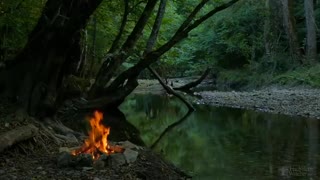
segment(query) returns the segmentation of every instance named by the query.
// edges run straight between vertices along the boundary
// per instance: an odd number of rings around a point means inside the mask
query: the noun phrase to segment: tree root
[[[79,142],[77,136],[81,136],[82,134],[74,131],[71,129],[63,125],[61,122],[47,118],[45,120],[41,121],[29,116],[22,111],[18,111],[12,114],[11,114],[6,117],[9,121],[9,122],[13,122],[18,123],[17,127],[1,134],[0,135],[0,152],[4,151],[14,145],[20,149],[25,153],[29,151],[34,149],[34,143],[39,144],[40,147],[48,151],[46,146],[47,142],[53,143],[60,146],[65,143],[70,143],[74,144]],[[28,141],[32,139],[34,141]],[[25,143],[27,140],[27,144]]]
[[[45,124],[40,123],[41,129],[45,132],[46,136],[53,140],[55,144],[60,145],[64,142],[56,136],[54,132],[48,128],[43,125]]]

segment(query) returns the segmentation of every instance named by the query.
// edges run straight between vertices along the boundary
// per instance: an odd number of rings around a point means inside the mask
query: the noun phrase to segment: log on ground
[[[0,136],[0,152],[4,151],[5,149],[10,147],[15,144],[25,140],[29,139],[33,137],[37,134],[39,129],[33,125],[31,124],[27,124],[29,125],[22,126],[4,133],[1,135]]]

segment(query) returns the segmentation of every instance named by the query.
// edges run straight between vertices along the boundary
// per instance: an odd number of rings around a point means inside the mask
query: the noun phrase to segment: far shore
[[[275,87],[270,87],[259,90],[252,90],[237,92],[239,91],[201,91],[196,93],[202,96],[201,103],[217,106],[223,106],[228,107],[249,109],[273,113],[314,118],[320,119],[320,89],[316,89],[308,87],[283,87],[273,86]],[[165,94],[165,91],[156,80],[139,80],[139,84],[140,84],[134,93],[142,93]],[[182,85],[191,80],[189,79],[178,78],[174,79],[170,79],[169,82],[173,82],[174,87]],[[206,86],[209,81],[205,81],[199,85]]]

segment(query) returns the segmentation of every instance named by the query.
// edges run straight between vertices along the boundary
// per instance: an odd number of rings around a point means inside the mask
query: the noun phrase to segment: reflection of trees
[[[299,167],[305,168],[310,177],[315,177],[313,173],[318,171],[319,159],[318,153],[319,147],[319,141],[318,122],[285,116],[235,109],[210,107],[210,106],[201,105],[196,107],[196,111],[189,116],[187,120],[162,137],[155,149],[156,150],[163,153],[166,158],[182,168],[187,170],[193,171],[201,175],[200,179],[212,176],[216,179],[234,179],[238,177],[253,177],[250,179],[260,179],[261,175],[266,176],[270,179],[275,179],[284,178],[280,171],[282,168]],[[129,105],[134,108],[127,113],[129,119],[134,118],[137,126],[140,130],[147,145],[150,145],[164,130],[168,126],[184,115],[186,109],[181,109],[182,105],[179,101],[163,99],[151,96],[146,96],[145,99],[141,97]],[[146,115],[144,104],[151,103],[151,110],[155,106],[159,106],[158,113],[155,117],[154,121],[148,121]],[[308,171],[308,167],[315,172]],[[289,178],[295,179],[293,175]]]
[[[301,145],[301,142],[303,142],[303,139],[298,140],[301,136],[301,130],[303,126],[301,126],[302,121],[290,121],[287,125],[288,132],[287,135],[284,135],[287,137],[285,141],[281,143],[283,146],[284,155],[282,155],[283,159],[282,162],[282,166],[287,167],[292,167],[295,165],[295,161],[298,155],[297,152],[296,152],[299,147],[297,146]]]
[[[186,113],[187,109],[178,99],[165,96],[154,95],[150,94],[151,95],[137,95],[129,97],[126,102],[122,105],[121,109],[125,112],[127,119],[137,127],[140,131],[142,135],[143,140],[147,145],[151,145],[161,133],[165,128],[176,121]],[[152,121],[148,120],[152,118],[154,119]]]
[[[314,119],[313,120],[309,120],[307,121],[309,130],[308,139],[309,139],[308,144],[309,142],[308,161],[308,165],[307,163],[309,169],[308,171],[308,175],[310,179],[317,179],[317,178],[319,174],[317,174],[318,170],[317,169],[318,163],[319,157],[318,159],[319,149],[319,124],[318,120]]]
[[[182,123],[191,115],[192,111],[188,111],[188,113],[179,120],[173,123],[166,128],[160,135],[156,140],[151,146],[152,150],[164,136],[165,134],[170,132],[171,131],[175,128]]]
[[[252,111],[236,110],[225,108],[212,108],[204,106],[200,106],[195,113],[190,116],[189,120],[179,127],[178,130],[173,131],[167,135],[168,137],[162,139],[157,148],[162,150],[166,156],[180,166],[186,169],[197,172],[202,178],[213,176],[218,179],[231,175],[242,177],[259,177],[262,175],[269,177],[280,177],[279,169],[284,166],[293,166],[298,164],[301,167],[306,166],[305,159],[308,154],[308,149],[304,145],[304,135],[303,120],[294,119],[286,116],[257,113]],[[312,137],[318,137],[314,134],[312,135],[308,134]],[[318,160],[312,159],[316,162]]]
[[[148,119],[155,119],[163,110],[167,110],[168,107],[167,106],[169,102],[170,99],[164,96],[154,95],[150,94],[150,95],[139,96],[135,96],[136,100],[136,102],[135,109],[138,111],[143,111]]]

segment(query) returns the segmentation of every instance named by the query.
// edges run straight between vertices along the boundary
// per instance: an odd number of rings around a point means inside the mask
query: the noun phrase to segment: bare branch
[[[185,30],[188,33],[189,32],[200,25],[202,23],[211,17],[215,14],[231,6],[240,0],[233,0],[229,2],[221,5],[212,10],[197,20]]]
[[[121,48],[123,51],[127,52],[131,51],[134,46],[139,38],[141,37],[142,33],[143,30],[148,20],[152,13],[154,8],[158,1],[159,0],[149,0],[146,5],[138,21],[130,35],[128,37],[126,41]]]
[[[195,81],[193,81],[184,85],[180,87],[172,88],[175,90],[187,91],[194,87],[195,87],[201,83],[207,76],[209,74],[210,70],[211,69],[207,68],[204,73],[200,76],[200,78]]]
[[[160,76],[153,68],[149,66],[148,69],[156,78],[162,86],[168,93],[173,95],[177,97],[180,100],[188,107],[189,111],[195,111],[195,110],[191,103],[190,103],[182,96],[178,93],[174,91],[171,87],[167,86],[163,80],[162,80]]]
[[[153,48],[157,40],[158,34],[162,21],[165,11],[166,4],[166,0],[161,0],[157,15],[148,41],[146,47],[146,49],[144,53],[146,53],[150,52]],[[179,94],[172,89],[171,87],[167,86],[160,76],[153,68],[149,66],[148,69],[156,78],[162,86],[167,92],[167,93],[171,94],[175,96],[179,99],[184,103],[186,104],[186,105],[189,109],[189,111],[193,111],[195,110],[192,105]]]
[[[215,8],[197,20],[192,24],[187,27],[182,31],[178,32],[165,44],[153,52],[150,52],[155,54],[151,56],[155,56],[154,55],[160,56],[166,52],[172,47],[183,39],[187,37],[189,32],[197,27],[206,20],[211,17],[215,14],[229,7],[235,3],[239,1],[240,0],[233,0],[229,2],[221,5]]]
[[[121,25],[120,26],[119,31],[114,41],[113,42],[111,47],[109,51],[108,50],[108,54],[111,53],[112,53],[117,49],[118,45],[123,33],[128,19],[129,9],[129,0],[124,0],[124,13],[122,19]]]
[[[156,18],[153,26],[152,31],[150,35],[147,43],[145,52],[143,53],[147,53],[151,51],[152,51],[153,48],[157,40],[158,35],[162,21],[163,17],[165,13],[165,9],[167,0],[161,0],[160,3]]]
[[[187,37],[189,32],[193,29],[200,25],[203,22],[215,14],[229,7],[235,3],[239,1],[240,0],[233,0],[229,2],[221,5],[215,8],[197,20],[192,24],[190,25],[184,30],[177,34],[177,33],[166,43],[157,49],[146,54],[144,56],[139,62],[132,67],[128,69],[122,73],[113,81],[109,87],[111,89],[116,89],[118,84],[120,84],[125,81],[127,77],[138,76],[141,71],[145,69],[153,63],[159,60],[159,57],[165,53],[178,43],[183,39]],[[200,2],[203,3],[204,1]]]
[[[174,36],[176,36],[180,33],[185,30],[185,28],[189,26],[190,22],[193,20],[196,15],[209,0],[202,0],[195,8],[190,14],[188,17],[182,24],[177,31]]]

